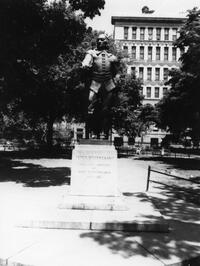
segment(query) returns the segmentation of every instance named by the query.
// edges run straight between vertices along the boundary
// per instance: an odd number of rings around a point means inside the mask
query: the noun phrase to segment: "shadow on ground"
[[[169,223],[171,228],[169,233],[152,233],[116,232],[109,231],[93,232],[82,233],[81,238],[91,238],[100,245],[103,245],[110,249],[114,253],[119,254],[125,258],[129,258],[136,255],[149,256],[153,254],[154,258],[160,260],[165,265],[177,265],[170,263],[184,261],[180,264],[176,264],[182,266],[200,266],[200,224],[199,220],[200,216],[200,211],[197,205],[189,204],[185,205],[184,202],[176,198],[173,191],[164,191],[161,197],[158,195],[153,193],[149,195],[149,199],[153,201],[153,202],[159,210],[165,217]],[[188,263],[187,259],[192,257],[197,259],[192,260]],[[131,193],[125,195],[131,197]],[[143,200],[149,200],[144,198]]]
[[[55,158],[62,159],[60,158],[67,159],[71,159],[72,149],[65,150],[61,149],[54,150],[36,149],[28,149],[26,150],[22,150],[4,151],[0,151],[0,158],[11,158],[30,159],[34,159],[47,158],[51,158],[51,159]]]
[[[179,184],[172,181],[169,184],[169,180],[164,176],[162,176],[161,182],[151,183],[150,190],[151,192],[151,186],[157,187],[162,192],[160,197],[155,193],[150,193],[149,198],[169,223],[171,229],[169,233],[133,233],[105,231],[84,233],[80,236],[83,238],[91,238],[100,245],[103,245],[110,249],[113,253],[121,254],[124,258],[129,258],[136,255],[149,256],[153,254],[154,257],[159,260],[165,265],[194,266],[200,266],[200,211],[199,207],[200,203],[200,185],[190,186],[192,185],[187,186],[191,182],[187,182],[187,185],[183,187],[183,183]],[[171,158],[153,157],[148,158],[134,158],[134,160],[146,161],[153,162],[151,161],[159,162],[159,167],[164,167],[170,169],[177,169],[182,171],[189,170],[200,170],[200,159]],[[194,177],[189,177],[189,179],[199,182],[200,176],[196,176]],[[127,192],[125,196],[131,196],[131,193]],[[160,176],[155,180],[159,181]],[[143,248],[141,254],[141,246]]]
[[[70,182],[71,169],[68,167],[62,167],[42,166],[41,164],[37,164],[37,161],[33,163],[24,161],[20,159],[17,159],[9,157],[0,158],[0,182],[13,181],[11,182],[21,183],[25,186],[32,187],[44,187],[61,185],[65,184],[69,184]]]
[[[191,186],[185,186],[171,185],[169,182],[169,186],[166,181],[162,183],[162,181],[153,181],[153,179],[150,183],[152,182],[153,186],[163,190],[168,190],[170,194],[171,194],[178,199],[184,200],[186,204],[189,203],[193,203],[199,205],[200,205],[200,183],[199,185]],[[150,190],[151,192],[151,189]],[[200,220],[200,217],[199,218]]]

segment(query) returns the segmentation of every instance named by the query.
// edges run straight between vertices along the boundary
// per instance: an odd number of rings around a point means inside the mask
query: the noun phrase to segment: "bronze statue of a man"
[[[112,103],[112,98],[115,87],[114,78],[116,74],[116,67],[118,64],[118,60],[116,56],[108,52],[108,40],[105,34],[100,34],[97,39],[97,47],[94,49],[88,50],[84,59],[82,63],[82,67],[91,69],[91,82],[90,86],[89,99],[88,114],[93,114],[95,118],[95,112],[100,121],[98,121],[98,125],[96,129],[97,132],[103,131],[107,135],[110,127],[109,110]]]

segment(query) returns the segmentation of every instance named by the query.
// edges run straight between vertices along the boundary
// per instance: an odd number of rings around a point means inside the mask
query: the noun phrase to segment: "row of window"
[[[156,39],[154,40],[160,41],[161,40],[161,36],[162,28],[158,27],[154,29],[153,27],[147,27],[149,28],[142,27],[138,28],[136,27],[132,27],[132,40],[136,40],[137,38],[137,31],[139,31],[139,39],[141,40],[145,40],[145,31],[147,31],[147,40],[151,40]],[[170,39],[170,28],[164,28],[164,41],[169,41]],[[174,41],[178,38],[177,37],[178,28],[172,28],[172,31],[171,40]],[[124,39],[126,40],[130,39],[128,37],[129,30],[129,27],[124,27]],[[153,33],[155,29],[155,36]]]
[[[158,81],[162,81],[160,80],[166,81],[168,80],[169,74],[169,69],[167,68],[163,68],[163,75],[161,78],[161,68],[157,67],[155,69],[154,75],[155,74],[154,78],[153,79],[153,74],[152,67],[147,67],[147,75],[146,77],[147,81],[153,81],[151,80]],[[142,80],[144,80],[144,67],[139,67],[138,77]],[[131,72],[134,74],[136,74],[136,69],[135,67],[131,67]]]
[[[129,53],[129,47],[125,45],[124,47],[123,45],[123,50],[125,54],[125,56],[129,56],[129,54],[132,59],[136,59],[137,58],[136,49],[137,49],[136,46],[131,46],[131,53]],[[160,59],[161,61],[161,48],[162,47],[159,46],[155,47],[155,60],[159,61]],[[148,46],[147,49],[147,57],[149,61],[153,60],[153,48],[152,46]],[[145,58],[145,47],[143,46],[139,46],[139,58],[140,60],[144,60]],[[164,58],[163,56],[164,61],[168,61],[169,59],[169,47],[164,47]],[[177,49],[176,47],[172,47],[172,61],[177,61]],[[184,51],[183,48],[180,52],[181,56],[184,52]]]
[[[159,87],[154,87],[154,91],[153,88],[151,87],[146,87],[146,98],[154,98],[158,99],[161,97],[160,93],[161,95],[161,88]],[[164,96],[167,94],[168,89],[167,87],[163,87],[162,90],[162,96]],[[144,88],[142,88],[141,93],[143,95],[145,95],[144,90]],[[154,95],[153,93],[154,92]]]

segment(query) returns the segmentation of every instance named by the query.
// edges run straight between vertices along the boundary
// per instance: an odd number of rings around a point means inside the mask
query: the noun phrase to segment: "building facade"
[[[179,29],[184,22],[184,18],[177,18],[151,17],[147,16],[141,17],[118,17],[112,16],[112,23],[114,26],[114,39],[117,46],[124,54],[127,60],[128,73],[134,72],[142,81],[143,85],[142,94],[144,97],[143,103],[149,103],[153,105],[157,103],[162,98],[169,88],[165,83],[168,79],[168,73],[170,69],[179,67],[180,64],[179,59],[183,51],[173,45],[173,43],[179,36]]]
[[[141,17],[130,17],[114,16],[111,18],[111,22],[114,26],[114,38],[117,48],[123,53],[127,66],[127,73],[135,73],[136,77],[140,78],[143,84],[141,93],[144,97],[143,104],[150,104],[154,105],[166,94],[170,87],[164,84],[169,80],[169,70],[180,66],[179,58],[184,51],[182,51],[178,48],[174,46],[174,42],[179,36],[179,30],[186,18],[178,18],[156,17],[146,15]],[[144,140],[149,143],[159,144],[166,133],[154,127],[152,127],[144,137]]]

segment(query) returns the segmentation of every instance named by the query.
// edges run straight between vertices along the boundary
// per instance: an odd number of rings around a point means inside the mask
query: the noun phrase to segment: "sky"
[[[104,8],[101,12],[101,16],[96,16],[93,20],[87,19],[86,21],[88,25],[97,30],[104,30],[108,34],[113,34],[113,25],[111,25],[111,16],[144,16],[141,11],[142,7],[148,6],[150,10],[156,10],[151,16],[170,17],[185,17],[187,14],[187,10],[191,9],[194,7],[200,8],[200,0],[105,0],[106,3]]]

